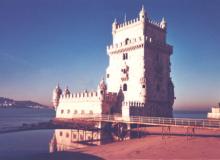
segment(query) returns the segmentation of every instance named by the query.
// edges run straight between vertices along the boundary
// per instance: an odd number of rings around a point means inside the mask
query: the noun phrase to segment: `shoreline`
[[[219,158],[220,154],[219,151],[220,143],[220,139],[211,137],[208,138],[192,137],[188,140],[186,137],[174,136],[162,138],[161,136],[149,136],[144,138],[136,139],[130,139],[132,140],[118,142],[101,146],[89,147],[82,149],[77,150],[83,153],[94,155],[106,159],[206,159]]]
[[[197,135],[190,136],[172,135],[166,135],[162,136],[157,133],[160,133],[160,128],[151,127],[145,130],[151,133],[158,134],[159,135],[148,135],[144,137],[126,140],[99,146],[82,148],[76,151],[84,153],[94,155],[106,159],[214,159],[219,159],[220,155],[219,149],[220,147],[220,131],[208,130],[197,130]],[[173,128],[172,133],[179,133],[185,131],[178,128]]]
[[[190,135],[186,136],[186,128],[172,127],[171,126],[170,133],[166,133],[162,134],[162,127],[148,127],[139,129],[139,132],[145,132],[145,136],[137,138],[119,141],[111,143],[104,144],[96,146],[89,146],[82,148],[71,150],[64,150],[60,152],[47,153],[43,154],[38,154],[35,158],[39,160],[53,159],[57,159],[61,158],[65,160],[70,159],[74,157],[80,156],[84,159],[91,159],[91,157],[95,159],[145,159],[219,159],[220,155],[219,149],[220,147],[220,130],[196,129],[194,135]],[[27,130],[18,130],[21,131],[29,131]],[[46,129],[53,129],[51,128],[43,128]],[[41,130],[36,128],[35,130]],[[11,133],[10,131],[6,133]],[[33,157],[30,157],[31,160]]]

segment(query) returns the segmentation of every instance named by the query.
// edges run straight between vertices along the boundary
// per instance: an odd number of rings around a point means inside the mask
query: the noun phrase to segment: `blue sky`
[[[123,22],[125,13],[128,20],[137,17],[143,3],[150,18],[159,21],[164,16],[168,23],[167,42],[174,46],[174,53],[171,58],[172,68],[172,76],[174,81],[176,97],[175,109],[192,109],[196,110],[205,109],[214,105],[220,100],[220,21],[220,1],[218,0],[153,0],[133,0],[129,1],[125,0],[113,0],[109,1],[99,0],[13,0],[0,0],[0,96],[9,97],[17,99],[28,99],[40,102],[46,104],[50,104],[52,90],[58,81],[64,88],[67,84],[72,91],[77,91],[85,89],[96,89],[97,84],[105,73],[105,69],[108,64],[108,58],[106,52],[106,45],[111,44],[111,26],[115,17],[119,22]]]

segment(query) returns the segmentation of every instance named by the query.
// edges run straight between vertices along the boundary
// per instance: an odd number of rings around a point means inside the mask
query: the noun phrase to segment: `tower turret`
[[[67,86],[64,91],[64,95],[66,96],[70,95],[70,92]]]
[[[116,31],[117,27],[117,20],[115,18],[114,21],[112,24],[112,34],[114,35]]]
[[[52,100],[54,108],[56,109],[59,104],[59,100],[62,93],[62,91],[59,85],[59,83],[53,91],[53,100]]]
[[[100,100],[104,100],[105,99],[105,95],[107,90],[107,86],[104,79],[102,79],[99,84],[97,89],[98,95],[100,99]]]
[[[166,22],[164,17],[163,17],[160,23],[160,26],[161,28],[166,30],[167,26],[167,22]]]
[[[147,15],[144,8],[144,5],[142,5],[142,8],[140,12],[139,13],[139,18],[142,22],[146,21],[144,20],[147,19]]]

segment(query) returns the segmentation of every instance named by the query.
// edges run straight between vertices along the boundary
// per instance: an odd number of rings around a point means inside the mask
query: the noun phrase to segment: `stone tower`
[[[122,107],[122,115],[125,116],[134,115],[155,116],[172,117],[172,108],[174,101],[174,87],[170,75],[171,67],[170,58],[173,50],[171,45],[167,44],[166,39],[167,23],[163,17],[160,23],[150,20],[145,11],[144,7],[140,10],[138,18],[120,24],[115,20],[112,25],[112,33],[113,41],[111,45],[107,47],[107,53],[109,57],[109,65],[106,71],[106,79],[108,92],[118,92],[121,88],[123,92],[124,98],[122,105],[116,107]]]
[[[53,91],[53,93],[52,102],[55,109],[56,111],[56,107],[57,108],[59,104],[59,100],[62,93],[62,91],[59,85],[59,83]]]

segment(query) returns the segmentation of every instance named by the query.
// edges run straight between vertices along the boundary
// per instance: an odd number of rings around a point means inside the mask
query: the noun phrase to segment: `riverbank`
[[[37,130],[18,132],[7,134],[0,134],[0,140],[4,147],[0,148],[0,159],[9,160],[21,159],[26,160],[32,159],[33,160],[46,160],[50,159],[57,160],[61,159],[65,160],[80,159],[219,159],[220,155],[219,149],[220,145],[220,131],[216,130],[196,129],[194,134],[190,134],[186,135],[187,128],[171,127],[169,134],[168,132],[161,135],[162,131],[162,127],[146,127],[139,130],[141,138],[126,140],[112,143],[104,144],[97,146],[93,145],[89,145],[82,148],[77,147],[81,143],[72,139],[77,131],[69,130],[68,133],[73,133],[73,135],[67,137],[66,131],[61,129],[57,133],[56,137],[59,143],[51,143],[54,138],[54,130]],[[55,149],[53,152],[49,153],[49,146]],[[60,151],[56,153],[56,147]],[[60,131],[62,131],[62,136],[60,135]]]
[[[118,142],[101,146],[89,147],[84,149],[80,149],[79,152],[94,155],[106,159],[219,159],[220,155],[219,151],[220,143],[220,138],[208,137],[209,138],[194,137],[190,139],[186,139],[186,137],[174,136],[165,139],[160,136],[150,136],[144,138],[138,139],[134,139],[127,141]]]
[[[50,159],[57,160],[61,159],[65,160],[82,159],[93,159],[97,160],[102,159],[148,159],[194,159],[202,159],[206,160],[215,159],[219,159],[220,155],[219,149],[220,147],[220,131],[208,130],[201,129],[196,131],[197,134],[193,136],[184,136],[180,133],[178,136],[174,135],[168,135],[164,136],[155,134],[161,133],[161,128],[157,127],[151,127],[144,130],[150,134],[152,131],[155,135],[150,135],[141,138],[133,139],[96,146],[89,146],[85,148],[70,150],[63,150],[63,151],[46,154],[40,154],[34,157],[37,160],[46,160]],[[182,133],[183,129],[184,128],[171,128],[171,131],[174,132]]]
[[[183,136],[179,134],[179,136],[172,136],[150,135],[142,138],[129,140],[103,145],[101,146],[89,147],[77,150],[78,152],[92,155],[106,159],[219,159],[220,155],[219,149],[220,147],[220,131],[217,131],[200,129],[195,132],[195,136]],[[150,133],[161,133],[161,128],[150,127],[146,130]],[[179,133],[183,133],[184,129],[182,128],[171,128],[171,132],[175,133]]]

